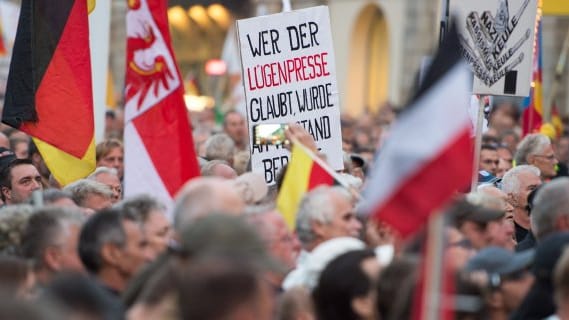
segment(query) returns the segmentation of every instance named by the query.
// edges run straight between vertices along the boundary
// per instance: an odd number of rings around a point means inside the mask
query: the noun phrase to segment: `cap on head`
[[[500,247],[489,247],[481,250],[467,263],[465,270],[469,272],[478,271],[484,271],[489,274],[493,274],[506,275],[521,271],[529,267],[533,261],[535,253],[532,249],[516,253]]]

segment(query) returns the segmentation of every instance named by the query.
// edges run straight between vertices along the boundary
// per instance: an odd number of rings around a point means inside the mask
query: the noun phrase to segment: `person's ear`
[[[507,196],[507,200],[513,207],[517,207],[518,202],[517,201],[516,197],[511,193],[508,193]]]
[[[526,162],[531,165],[534,165],[536,161],[536,159],[535,155],[528,155],[526,158]]]
[[[7,186],[2,186],[0,190],[4,196],[5,198],[6,199],[11,200],[11,188],[5,187]]]
[[[319,238],[323,238],[325,235],[325,225],[321,223],[316,221],[312,221],[311,224],[311,229],[312,229],[314,234]]]
[[[351,306],[354,311],[360,318],[364,319],[368,319],[373,318],[375,307],[374,299],[372,298],[372,294],[366,294],[368,295],[353,298],[351,302]]]
[[[61,265],[59,261],[60,253],[60,251],[56,248],[52,246],[48,246],[44,251],[42,259],[43,259],[43,263],[46,265],[49,270],[56,271],[60,271],[61,269]]]
[[[117,246],[113,244],[109,243],[107,243],[102,246],[101,251],[101,257],[104,263],[112,266],[116,266],[119,265],[121,257],[121,252]]]

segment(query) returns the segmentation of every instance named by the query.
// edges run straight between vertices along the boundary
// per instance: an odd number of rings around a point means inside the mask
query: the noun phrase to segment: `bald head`
[[[230,181],[215,177],[200,177],[190,181],[181,189],[176,198],[176,204],[174,210],[175,228],[179,231],[194,220],[201,217],[214,213],[221,213],[233,215],[242,215],[245,206],[244,202],[235,189],[234,184]]]
[[[205,177],[209,176],[212,177],[218,177],[226,179],[234,179],[238,176],[235,170],[227,164],[227,162],[220,160],[213,160],[201,167],[201,175]]]

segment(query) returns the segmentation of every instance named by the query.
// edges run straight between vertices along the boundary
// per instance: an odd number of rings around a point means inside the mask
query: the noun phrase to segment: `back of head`
[[[37,300],[32,301],[15,298],[13,292],[2,291],[0,294],[0,319],[36,320],[57,320],[64,319],[64,314],[58,306],[51,301]]]
[[[95,171],[88,176],[87,179],[94,180],[96,181],[98,176],[102,174],[106,174],[113,175],[118,177],[118,172],[115,168],[111,168],[102,166],[95,168]]]
[[[569,232],[558,232],[549,235],[543,238],[536,248],[534,262],[532,271],[535,275],[536,281],[552,287],[553,273],[554,269],[562,254],[569,244]]]
[[[532,206],[530,220],[531,218],[532,231],[538,240],[543,237],[556,231],[569,231],[569,230],[556,230],[558,223],[559,217],[569,215],[569,178],[565,177],[561,177],[541,186],[534,199]]]
[[[123,319],[123,311],[119,302],[112,297],[99,286],[86,276],[79,274],[61,274],[54,279],[45,289],[43,293],[45,297],[58,303],[66,313],[85,319],[118,320]]]
[[[123,228],[120,211],[115,209],[105,209],[90,217],[83,226],[80,234],[78,250],[81,260],[88,271],[97,274],[103,266],[103,260],[101,254],[101,250],[104,244],[109,243],[113,243],[121,247],[125,245],[126,241],[126,234]]]
[[[24,259],[18,257],[10,256],[6,256],[0,255],[0,282],[2,290],[4,290],[13,294],[17,294],[28,280],[29,273],[32,271],[29,263]]]
[[[63,199],[68,199],[74,202],[72,194],[70,192],[62,190],[50,188],[51,189],[47,189],[42,192],[44,205],[50,205],[55,203]]]
[[[26,228],[29,219],[32,215],[33,211],[32,205],[22,204],[20,205],[11,205],[0,209],[0,254],[7,255],[20,256],[21,252],[22,236]]]
[[[264,314],[262,302],[260,298],[264,296],[272,300],[270,292],[262,292],[262,286],[267,284],[262,281],[261,275],[256,268],[243,259],[237,257],[224,255],[205,257],[192,263],[182,278],[179,288],[179,302],[181,319],[193,319],[212,320],[231,319],[235,312],[246,312],[251,319],[269,319],[272,314]]]
[[[381,319],[395,320],[400,319],[410,319],[414,293],[418,278],[418,272],[419,260],[413,256],[404,256],[395,260],[382,271],[379,278],[377,295],[378,311]]]
[[[224,134],[217,134],[212,136],[206,140],[205,145],[205,157],[209,160],[223,160],[230,164],[233,163],[233,158],[235,151],[235,143],[228,135]]]
[[[179,233],[189,224],[197,219],[213,213],[224,213],[236,215],[241,215],[244,208],[243,200],[240,198],[232,184],[225,180],[213,177],[202,177],[193,179],[186,184],[179,193],[176,198],[176,203],[174,209],[174,226]]]
[[[150,214],[154,211],[165,211],[166,209],[165,205],[160,202],[155,198],[149,195],[140,195],[128,198],[122,201],[117,204],[116,208],[121,211],[123,216],[130,220],[135,221],[139,223],[145,223],[149,218]]]
[[[220,214],[212,214],[198,220],[194,223],[187,226],[181,234],[180,244],[184,251],[193,256],[211,252],[234,252],[244,258],[248,258],[265,257],[266,251],[265,245],[256,230],[242,218]]]
[[[80,228],[84,222],[84,218],[81,212],[69,208],[53,207],[45,207],[36,210],[29,220],[26,228],[22,236],[22,250],[23,256],[31,260],[36,268],[43,268],[45,248],[52,246],[59,246],[69,239],[65,238],[69,233],[69,227],[73,225]]]
[[[547,146],[551,144],[551,140],[546,136],[542,134],[536,133],[538,134],[532,134],[526,135],[522,141],[518,144],[517,150],[514,156],[514,160],[517,165],[528,164],[528,156],[541,153]]]
[[[536,248],[534,262],[532,269],[535,279],[529,291],[520,305],[518,309],[512,317],[514,319],[543,319],[555,313],[556,309],[554,299],[553,287],[554,283],[554,268],[569,244],[569,233],[565,232],[558,232],[544,237],[538,244]]]
[[[372,250],[358,250],[345,253],[337,257],[328,264],[321,274],[317,285],[312,294],[314,301],[315,308],[318,319],[334,320],[335,319],[360,319],[359,315],[353,308],[353,299],[366,296],[374,288],[370,277],[364,272],[362,264],[367,259],[376,257]]]

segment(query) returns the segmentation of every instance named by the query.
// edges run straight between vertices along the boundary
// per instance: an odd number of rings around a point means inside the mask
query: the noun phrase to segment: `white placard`
[[[533,49],[537,8],[537,0],[451,0],[451,7],[459,26],[464,55],[471,66],[474,74],[473,94],[494,95],[529,96],[532,77]]]
[[[243,84],[245,88],[246,105],[250,136],[252,170],[264,175],[266,182],[273,185],[278,172],[288,161],[290,153],[284,148],[277,146],[254,146],[253,129],[255,125],[271,123],[299,123],[313,136],[320,151],[326,155],[327,161],[335,171],[343,169],[342,147],[339,99],[336,78],[335,62],[328,9],[325,5],[307,9],[259,17],[237,21],[238,36],[243,70]]]

